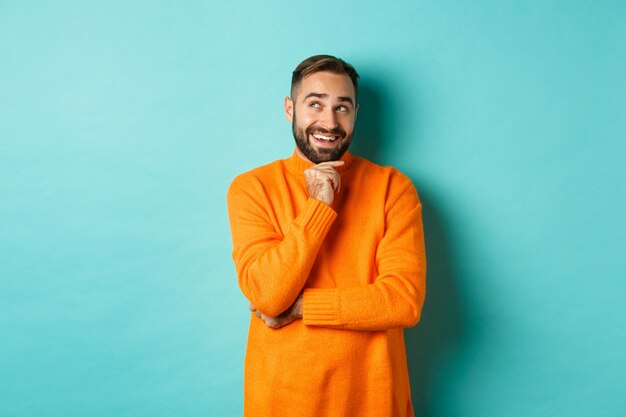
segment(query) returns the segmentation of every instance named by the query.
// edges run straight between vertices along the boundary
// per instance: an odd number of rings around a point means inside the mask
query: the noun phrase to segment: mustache
[[[346,137],[346,133],[343,129],[339,128],[329,129],[322,128],[322,127],[311,126],[306,129],[306,135],[310,134],[317,133],[333,135],[338,135],[342,137]]]

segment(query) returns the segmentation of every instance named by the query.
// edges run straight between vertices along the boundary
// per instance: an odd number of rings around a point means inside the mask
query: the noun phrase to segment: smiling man
[[[311,416],[405,417],[413,416],[403,334],[403,328],[414,326],[419,320],[425,295],[426,263],[419,196],[410,180],[394,168],[380,166],[348,152],[359,107],[357,103],[358,74],[350,64],[329,55],[317,55],[304,60],[293,72],[290,97],[284,99],[285,118],[291,123],[296,146],[291,156],[241,174],[231,183],[227,198],[233,242],[233,255],[240,288],[250,303],[251,316],[244,370],[244,415],[252,417]]]

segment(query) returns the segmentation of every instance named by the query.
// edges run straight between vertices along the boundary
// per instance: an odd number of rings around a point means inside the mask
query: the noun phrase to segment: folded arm
[[[357,330],[381,330],[400,327],[412,327],[419,321],[425,295],[426,261],[421,213],[421,203],[413,185],[409,184],[386,212],[386,223],[384,235],[378,247],[375,259],[378,275],[372,284],[343,288],[319,289],[305,288],[303,299],[303,320],[305,325]]]
[[[321,245],[337,214],[330,206],[314,198],[308,198],[302,212],[298,214],[286,231],[283,237],[272,220],[271,206],[261,184],[255,177],[236,178],[229,189],[227,198],[233,243],[233,257],[237,271],[239,285],[244,295],[253,305],[255,309],[270,317],[278,316],[292,305],[302,290]]]

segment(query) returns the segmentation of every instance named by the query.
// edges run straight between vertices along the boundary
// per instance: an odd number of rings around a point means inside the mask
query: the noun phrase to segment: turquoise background
[[[626,411],[626,224],[623,206],[626,202],[626,3],[622,1],[454,1],[180,2],[61,2],[0,1],[0,416],[241,416],[243,363],[249,313],[233,268],[225,196],[231,178],[248,169],[291,154],[294,144],[282,107],[293,69],[304,57],[330,52],[354,64],[362,77],[361,106],[353,151],[382,164],[393,164],[412,178],[422,197],[429,265],[427,298],[422,322],[406,334],[414,403],[419,416],[623,416]]]

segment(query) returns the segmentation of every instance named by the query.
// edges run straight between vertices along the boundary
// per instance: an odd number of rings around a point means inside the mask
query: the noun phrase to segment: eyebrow
[[[330,96],[327,94],[311,92],[304,97],[303,102],[307,100],[308,98],[313,97],[324,99],[328,98]],[[341,102],[349,102],[354,108],[354,104],[353,101],[351,97],[339,96],[338,99]]]

